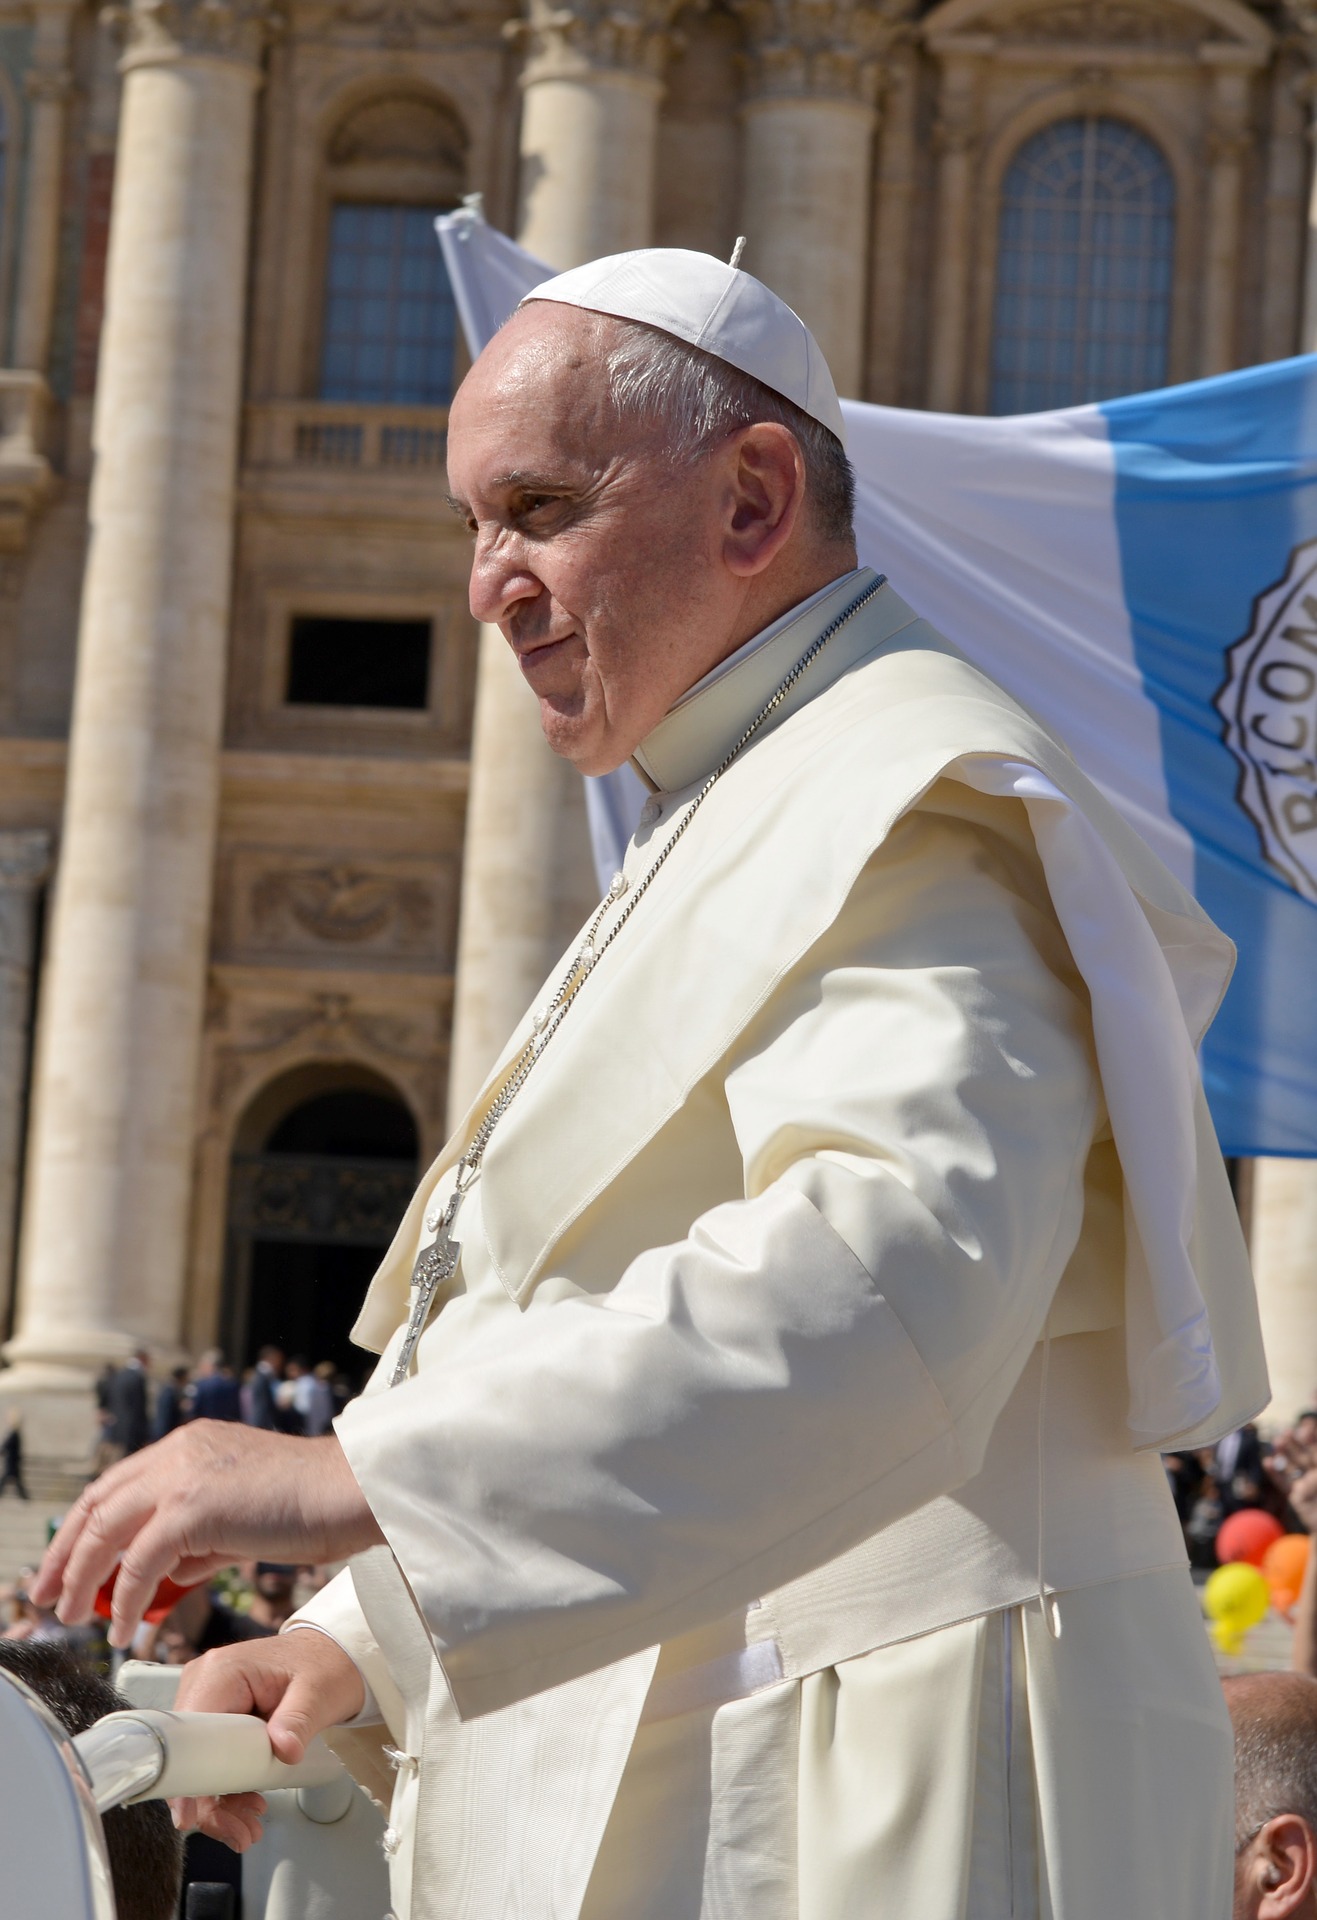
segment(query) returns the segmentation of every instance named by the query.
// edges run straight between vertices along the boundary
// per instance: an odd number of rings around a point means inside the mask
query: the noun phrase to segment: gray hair
[[[1317,1681],[1299,1673],[1269,1673],[1232,1678],[1225,1683],[1225,1692],[1234,1730],[1236,1781],[1236,1849],[1241,1849],[1271,1820],[1283,1814],[1299,1815],[1317,1835]]]
[[[785,426],[798,442],[804,463],[807,502],[817,534],[831,542],[853,539],[854,474],[840,440],[829,429],[779,393],[722,360],[645,323],[618,320],[618,338],[605,350],[604,365],[611,399],[623,419],[662,422],[669,437],[674,460],[697,460],[711,445],[746,426],[769,420]]]

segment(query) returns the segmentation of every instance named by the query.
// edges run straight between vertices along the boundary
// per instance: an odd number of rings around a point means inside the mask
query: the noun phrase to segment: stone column
[[[652,232],[657,121],[670,6],[667,0],[642,0],[631,10],[610,9],[599,0],[573,0],[566,6],[530,0],[529,17],[515,29],[528,49],[522,79],[519,239],[522,245],[560,271],[607,254],[649,245]]]
[[[1305,196],[1307,206],[1300,301],[1300,330],[1297,351],[1304,353],[1317,351],[1317,71],[1310,70],[1302,76],[1297,89],[1307,111],[1307,142]]]
[[[127,16],[128,37],[94,425],[96,455],[62,844],[41,1005],[20,1264],[20,1318],[4,1389],[84,1387],[88,1373],[142,1341],[164,1357],[176,1346],[181,1324],[199,1050],[205,985],[228,619],[255,96],[262,36],[258,19],[218,0],[135,1]]]
[[[910,234],[917,181],[917,56],[914,47],[903,44],[886,63],[883,117],[877,175],[870,310],[870,335],[867,398],[881,404],[900,405],[904,396],[903,379],[906,338],[905,318],[909,293]]]
[[[544,744],[536,703],[497,627],[481,629],[464,857],[449,1087],[449,1119],[457,1122],[560,951],[597,899],[581,779]],[[529,17],[513,29],[526,48],[520,154],[520,243],[558,270],[651,242],[654,169],[669,0],[643,0],[633,12],[609,11],[600,0],[576,0],[565,8],[531,0]]]
[[[1303,241],[1304,231],[1303,211],[1307,197],[1308,144],[1303,86],[1307,76],[1291,57],[1281,56],[1270,79],[1271,112],[1268,147],[1262,283],[1262,305],[1259,344],[1262,359],[1271,360],[1289,356],[1297,350],[1304,275]]]
[[[1243,167],[1251,142],[1248,120],[1251,71],[1258,58],[1248,50],[1209,42],[1200,51],[1200,58],[1212,67],[1208,146],[1209,164],[1203,288],[1203,319],[1198,372],[1204,376],[1228,371],[1238,363],[1238,265],[1243,212]]]
[[[1300,1409],[1317,1404],[1317,1161],[1268,1158],[1255,1163],[1250,1243],[1264,1340],[1273,1393],[1267,1424],[1279,1427],[1290,1423]]]
[[[874,14],[841,0],[737,0],[747,30],[743,214],[741,225],[748,238],[744,264],[802,316],[819,340],[841,395],[859,396],[863,384],[871,155],[875,118]]]
[[[0,1328],[8,1323],[12,1289],[33,1002],[33,976],[39,892],[49,873],[51,836],[42,830],[0,831]]]
[[[454,1125],[474,1098],[487,1071],[577,926],[597,899],[584,816],[583,783],[573,766],[547,749],[540,727],[538,708],[500,631],[482,627],[468,811],[449,1091],[449,1115]]]
[[[25,185],[11,363],[18,369],[46,372],[56,283],[66,106],[72,80],[67,65],[69,35],[73,9],[67,0],[41,0],[35,10],[34,53],[25,84],[29,103]]]
[[[938,156],[934,240],[935,250],[926,405],[935,411],[956,411],[965,403],[972,255],[971,227],[975,157],[979,142],[979,101],[982,62],[993,46],[990,38],[960,35],[954,41],[930,42],[930,49],[940,62],[941,76],[934,144]]]

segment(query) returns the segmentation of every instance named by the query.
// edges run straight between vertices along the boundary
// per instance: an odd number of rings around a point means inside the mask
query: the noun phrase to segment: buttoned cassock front
[[[533,1026],[534,1009],[418,1194],[369,1293],[357,1335],[385,1359],[337,1432],[387,1539],[305,1610],[360,1661],[407,1766],[395,1797],[395,1907],[415,1920],[720,1914],[866,1916],[980,1913],[991,1806],[1020,1795],[982,1759],[1002,1685],[1015,1747],[1043,1758],[1013,1845],[1044,1912],[1109,1918],[1152,1858],[1129,1826],[1229,1796],[1229,1746],[1155,1446],[1228,1430],[1267,1397],[1246,1260],[1194,1067],[1193,1047],[1228,978],[1229,947],[1043,731],[883,588],[832,636],[763,732],[721,778],[596,970],[499,1127],[457,1223],[461,1265],[420,1343],[415,1376],[386,1394],[426,1212],[451,1192],[454,1164]],[[849,575],[670,714],[638,756],[660,804],[626,859],[633,892],[725,753],[812,640],[873,581]],[[927,1849],[928,1871],[903,1893],[891,1846],[917,1857],[908,1813],[861,1846],[832,1812],[839,1779],[920,1777],[918,1742],[961,1814]],[[1151,1772],[1178,1774],[1143,1811],[1079,1727],[1055,1738],[1098,1672],[1106,1722],[1142,1727]],[[1146,1910],[1200,1920],[1229,1890],[1212,1844]],[[1069,1873],[1060,1836],[1082,1800],[1105,1833],[1102,1875]],[[910,1659],[923,1660],[930,1713],[918,1737],[895,1734]],[[1177,1685],[1149,1717],[1147,1659]],[[1035,1598],[1043,1582],[1066,1632],[1054,1648]],[[645,1865],[637,1836],[658,1831],[662,1851]]]

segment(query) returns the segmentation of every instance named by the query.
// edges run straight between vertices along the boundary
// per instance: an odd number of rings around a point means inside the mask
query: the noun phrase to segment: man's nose
[[[470,578],[469,603],[473,618],[482,623],[497,624],[506,619],[516,605],[536,598],[543,589],[538,579],[521,561],[519,556],[500,542],[478,537]]]

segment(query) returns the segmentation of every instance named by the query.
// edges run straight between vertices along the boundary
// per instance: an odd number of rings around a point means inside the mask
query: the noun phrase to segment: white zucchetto
[[[656,327],[730,364],[780,394],[845,441],[844,422],[832,376],[817,341],[798,315],[758,279],[707,254],[685,249],[650,248],[605,257],[553,277],[532,289],[520,304],[542,300],[567,304]]]

